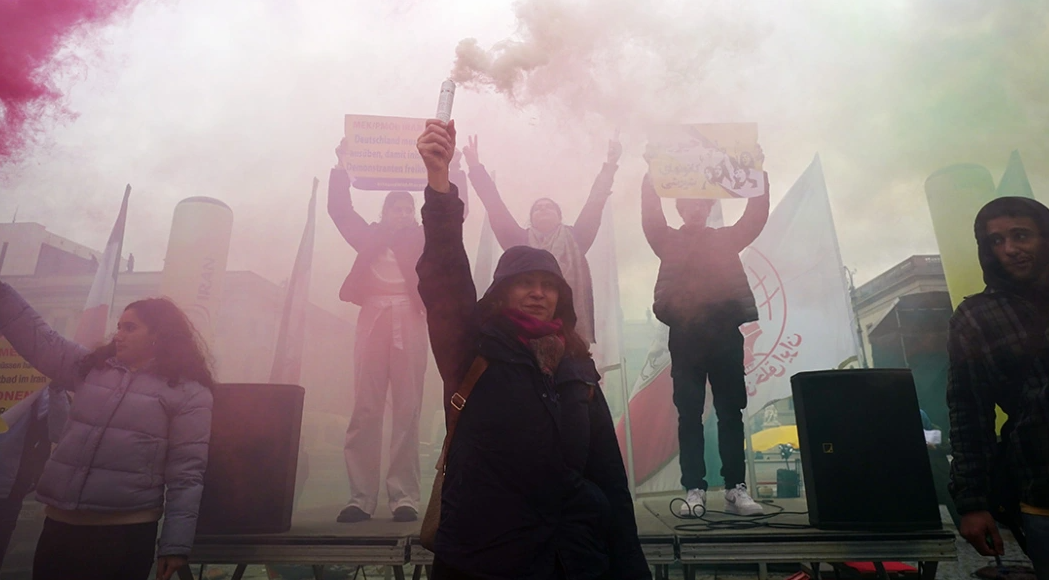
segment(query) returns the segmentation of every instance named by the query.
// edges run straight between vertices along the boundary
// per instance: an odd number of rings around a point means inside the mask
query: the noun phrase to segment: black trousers
[[[742,412],[747,403],[744,367],[743,338],[737,327],[715,332],[700,332],[671,327],[668,344],[672,365],[673,399],[678,412],[678,434],[680,451],[681,483],[685,489],[707,489],[703,421],[702,416],[705,404],[706,384],[709,378],[718,425],[718,443],[726,489],[730,489],[745,481],[745,450],[743,416]]]
[[[100,526],[80,526],[67,524],[47,518],[34,555],[33,580],[54,580],[76,578],[86,580],[144,580],[148,578],[154,562],[158,523]]]
[[[24,495],[20,494],[15,497],[11,497],[4,499],[0,499],[0,570],[3,567],[4,557],[9,546],[21,511],[24,498]]]

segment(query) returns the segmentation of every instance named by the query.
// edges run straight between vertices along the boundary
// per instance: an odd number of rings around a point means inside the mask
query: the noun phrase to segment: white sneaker
[[[692,489],[688,491],[685,501],[681,506],[678,513],[683,517],[700,517],[705,514],[706,491],[699,489]]]
[[[753,500],[749,494],[745,484],[739,483],[732,489],[726,490],[725,494],[726,506],[726,513],[745,516],[751,516],[762,515],[764,512],[762,506]]]

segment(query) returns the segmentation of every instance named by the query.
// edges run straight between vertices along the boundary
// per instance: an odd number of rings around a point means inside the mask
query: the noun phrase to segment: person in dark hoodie
[[[526,246],[511,246],[498,261],[492,284],[478,302],[462,237],[463,205],[447,173],[455,142],[454,124],[430,119],[417,145],[427,167],[429,184],[422,212],[425,246],[417,268],[436,362],[443,380],[446,410],[478,357],[488,363],[462,408],[446,458],[440,521],[435,540],[433,579],[536,579],[651,578],[640,546],[630,493],[611,418],[586,341],[577,332],[572,290],[551,252]]]
[[[530,224],[528,228],[521,227],[514,218],[501,197],[494,181],[480,162],[477,137],[473,135],[462,152],[469,169],[469,178],[486,209],[493,233],[503,250],[520,245],[548,250],[554,255],[576,298],[576,309],[579,315],[577,332],[590,343],[596,343],[595,330],[593,284],[586,254],[594,242],[601,223],[603,208],[612,192],[611,188],[622,152],[622,147],[618,140],[609,140],[607,159],[592,185],[589,197],[573,225],[564,225],[560,205],[548,197],[537,199],[530,208]]]
[[[986,289],[960,303],[950,322],[948,339],[949,369],[947,391],[953,460],[951,466],[951,492],[961,518],[960,533],[980,553],[987,556],[1004,553],[1002,541],[991,512],[1005,506],[1008,517],[1010,495],[1015,497],[1027,550],[1039,579],[1049,578],[1049,338],[1049,209],[1031,198],[1005,197],[988,202],[977,215],[974,228]],[[1008,415],[998,445],[995,434],[996,404]]]
[[[646,174],[642,186],[642,224],[646,239],[661,261],[655,286],[653,314],[670,329],[668,344],[672,363],[673,397],[679,418],[678,433],[680,452],[681,484],[688,492],[679,514],[686,517],[701,516],[705,507],[707,486],[702,418],[706,384],[709,377],[718,424],[718,442],[725,485],[726,511],[741,515],[760,515],[764,510],[749,495],[745,482],[744,430],[742,412],[747,403],[744,367],[744,342],[739,325],[759,319],[756,303],[738,253],[754,241],[763,229],[769,214],[768,178],[765,174],[765,194],[749,199],[743,216],[732,227],[710,228],[706,223],[714,202],[710,199],[678,199],[675,205],[685,224],[679,229],[669,228],[651,178]]]

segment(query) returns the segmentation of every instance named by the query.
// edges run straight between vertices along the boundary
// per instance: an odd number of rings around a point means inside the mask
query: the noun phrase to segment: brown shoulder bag
[[[437,530],[440,522],[441,502],[441,497],[445,472],[445,462],[460,414],[469,396],[480,377],[488,367],[488,362],[483,356],[477,356],[467,373],[458,391],[451,396],[449,415],[446,421],[447,431],[436,467],[437,472],[428,504],[421,526],[420,537],[421,546],[433,552]]]

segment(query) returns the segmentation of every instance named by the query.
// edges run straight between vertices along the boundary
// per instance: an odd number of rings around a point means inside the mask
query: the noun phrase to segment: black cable
[[[680,502],[687,505],[687,500],[680,498],[672,498],[669,505],[671,514],[675,517],[682,520],[700,520],[695,523],[680,524],[674,527],[674,531],[685,532],[698,532],[723,530],[734,531],[741,531],[759,528],[763,528],[791,530],[814,529],[807,524],[780,523],[769,520],[782,515],[805,515],[809,512],[788,512],[782,507],[769,500],[764,500],[757,502],[778,509],[778,511],[755,516],[745,516],[717,511],[708,511],[704,505],[701,513],[696,514],[693,507],[693,516],[685,516],[679,515],[679,510],[674,510],[675,502]],[[708,513],[733,517],[740,519],[722,520],[712,520],[705,517]]]

